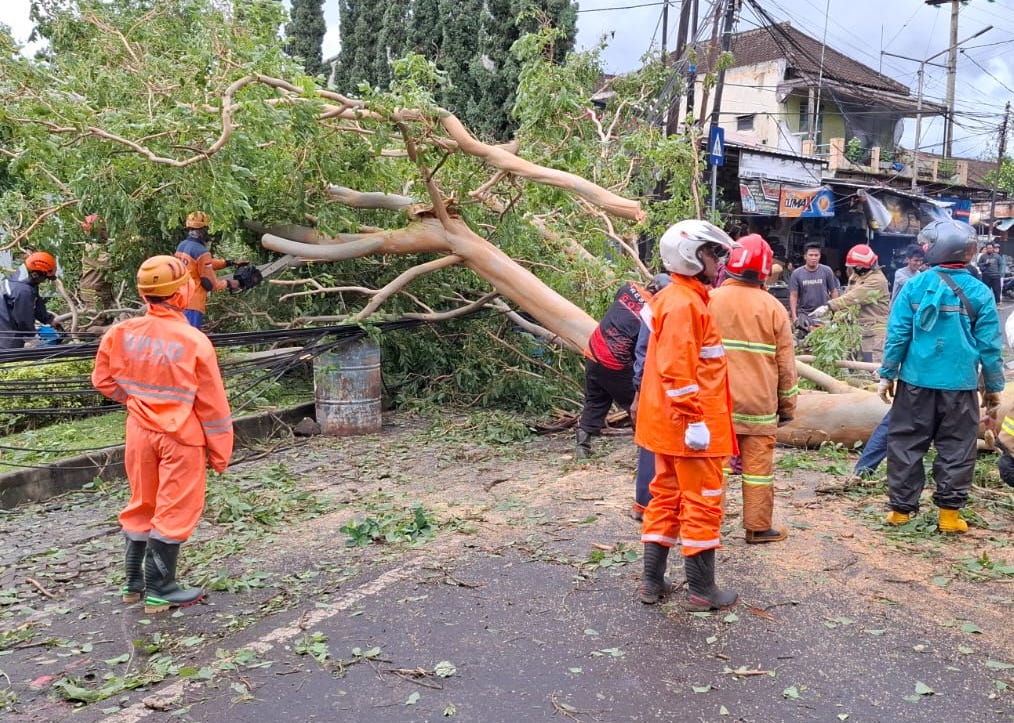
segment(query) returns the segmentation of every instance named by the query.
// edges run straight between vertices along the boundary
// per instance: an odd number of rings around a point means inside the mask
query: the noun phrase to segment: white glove
[[[702,451],[706,450],[710,443],[710,431],[705,422],[698,422],[689,424],[686,430],[684,439],[685,443],[691,450]]]
[[[829,305],[821,305],[814,310],[811,315],[814,317],[822,317],[826,315],[829,311]]]
[[[878,394],[884,403],[891,404],[895,393],[895,380],[883,378],[878,382]]]

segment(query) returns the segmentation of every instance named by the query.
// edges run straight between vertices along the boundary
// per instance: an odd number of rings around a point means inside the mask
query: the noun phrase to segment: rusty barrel
[[[323,434],[339,436],[375,433],[380,431],[382,426],[382,410],[381,406],[382,388],[379,345],[373,340],[362,338],[342,344],[314,359],[315,414]]]

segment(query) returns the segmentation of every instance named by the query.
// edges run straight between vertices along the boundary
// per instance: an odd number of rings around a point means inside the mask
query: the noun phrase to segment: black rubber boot
[[[664,575],[666,568],[669,548],[658,543],[649,542],[644,544],[643,559],[644,569],[639,590],[641,602],[645,604],[657,604],[670,590],[670,586]]]
[[[715,583],[715,549],[708,549],[694,556],[686,557],[684,561],[688,587],[688,609],[692,612],[699,612],[729,608],[736,603],[738,596],[735,592],[719,589]]]
[[[592,435],[586,431],[579,428],[576,432],[576,438],[575,459],[582,459],[590,457],[592,453],[591,442]]]
[[[145,612],[149,614],[157,613],[176,607],[186,607],[197,603],[204,598],[205,592],[202,588],[184,589],[178,586],[175,579],[180,544],[176,543],[168,543],[154,539],[149,539],[145,561],[145,577],[146,585]]]
[[[129,604],[139,602],[145,591],[145,584],[143,568],[146,546],[146,541],[127,538],[126,542],[125,561],[126,581],[121,590],[123,602]]]

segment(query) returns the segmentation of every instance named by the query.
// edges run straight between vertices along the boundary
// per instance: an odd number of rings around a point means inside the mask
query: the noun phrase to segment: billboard
[[[778,215],[782,217],[799,218],[830,218],[834,216],[834,200],[831,190],[825,186],[806,188],[794,188],[782,186],[778,207]]]

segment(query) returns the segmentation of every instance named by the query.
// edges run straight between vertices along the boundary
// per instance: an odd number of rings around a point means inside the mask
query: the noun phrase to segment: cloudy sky
[[[799,30],[909,86],[916,94],[918,62],[940,53],[935,62],[945,63],[949,42],[950,8],[927,6],[923,0],[757,0],[776,21],[789,21]],[[969,0],[960,12],[959,41],[992,24],[992,30],[960,47],[965,51],[959,54],[956,94],[955,154],[978,158],[994,156],[1005,103],[1014,98],[1014,25],[1009,20],[1014,10],[1014,0]],[[636,68],[642,55],[661,41],[662,0],[579,0],[578,42],[579,48],[591,48],[605,35],[609,44],[602,57],[609,72],[621,72]],[[31,29],[28,19],[29,0],[1,0],[0,20],[13,28],[17,40],[25,41]],[[329,30],[324,43],[325,56],[336,53],[339,47],[337,0],[325,0],[325,17]],[[945,69],[926,64],[925,98],[941,102],[946,93]],[[923,119],[921,146],[930,152],[941,152],[942,118]],[[749,30],[763,24],[748,2],[744,2],[736,30]],[[680,0],[670,0],[670,38],[674,36]],[[914,121],[908,121],[902,141],[907,147],[914,144]],[[709,12],[715,0],[698,0],[702,17]],[[914,61],[881,55],[881,50],[918,59]],[[702,23],[701,33],[710,33],[710,24]]]

